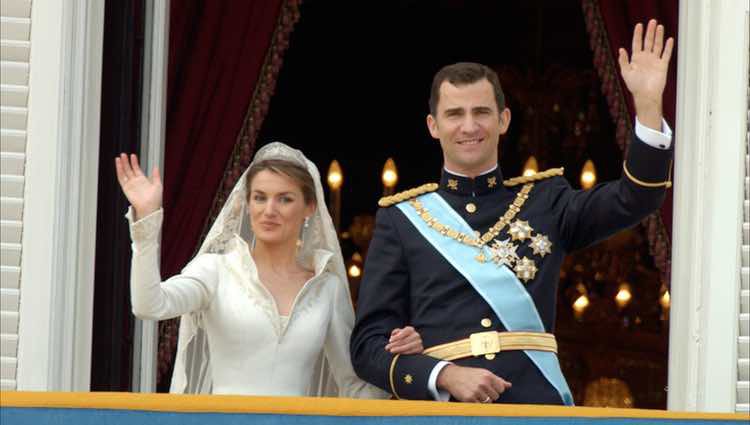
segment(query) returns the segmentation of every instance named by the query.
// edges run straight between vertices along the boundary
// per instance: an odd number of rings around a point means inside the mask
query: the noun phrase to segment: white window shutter
[[[26,159],[26,143],[30,40],[31,16],[31,0],[1,0],[0,5],[0,114],[0,244],[0,390],[16,390],[18,339],[19,302],[21,294],[20,281],[21,241],[23,227],[24,183],[24,174]]]
[[[741,250],[741,268],[740,273],[741,279],[738,349],[736,412],[750,412],[750,83],[747,90],[748,101],[745,163],[743,218],[742,230],[743,236]]]

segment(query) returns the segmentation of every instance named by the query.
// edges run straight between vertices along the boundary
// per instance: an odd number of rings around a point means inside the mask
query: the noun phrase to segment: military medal
[[[514,271],[518,278],[526,283],[534,279],[538,269],[533,259],[527,257],[519,258],[517,251],[519,245],[512,243],[516,241],[523,242],[530,238],[529,246],[534,254],[543,258],[552,252],[552,243],[547,236],[539,233],[534,234],[534,230],[528,221],[517,219],[513,221],[528,198],[534,184],[528,177],[519,177],[503,182],[508,186],[524,182],[524,185],[506,211],[493,226],[492,225],[484,235],[477,231],[469,234],[458,231],[438,222],[417,199],[411,199],[410,204],[427,225],[442,235],[453,239],[462,244],[478,248],[479,252],[474,258],[478,263],[485,263],[491,261],[499,267],[505,266]],[[548,177],[554,175],[562,175],[562,169],[552,169],[534,176],[531,180]],[[511,238],[503,240],[495,239],[507,225],[506,232]],[[447,184],[448,188],[458,190],[458,180],[450,179]],[[495,176],[487,178],[488,187],[493,187],[498,183]],[[465,205],[467,212],[472,213],[476,211],[476,207],[472,202]],[[486,247],[490,254],[489,258],[482,249]]]
[[[513,241],[519,240],[522,241],[530,237],[533,230],[527,221],[517,220],[511,224],[508,231]]]
[[[516,252],[517,248],[509,239],[502,241],[495,240],[493,244],[488,248],[492,254],[492,260],[498,265],[507,265],[510,269],[519,258]]]
[[[532,248],[534,254],[543,257],[547,254],[551,254],[551,248],[552,244],[549,240],[547,236],[541,234],[537,234],[531,238],[531,242],[529,246]]]
[[[524,257],[518,261],[514,269],[518,277],[525,282],[527,282],[535,277],[535,275],[538,270],[533,260],[526,257]]]

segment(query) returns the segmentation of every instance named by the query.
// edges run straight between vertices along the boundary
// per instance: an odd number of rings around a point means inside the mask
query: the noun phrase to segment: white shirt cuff
[[[658,131],[645,126],[641,124],[636,116],[635,125],[635,133],[637,137],[645,143],[655,148],[665,150],[671,148],[672,131],[666,121],[662,118],[662,131]]]
[[[441,361],[436,364],[432,370],[428,379],[428,389],[434,399],[438,401],[449,401],[450,397],[450,393],[448,391],[442,390],[437,389],[436,384],[437,378],[440,372],[443,368],[452,363],[445,361]]]

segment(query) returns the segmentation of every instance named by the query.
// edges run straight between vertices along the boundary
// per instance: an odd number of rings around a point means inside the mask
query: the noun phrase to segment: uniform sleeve
[[[548,184],[547,195],[551,197],[551,203],[558,218],[562,242],[567,251],[583,248],[608,237],[621,230],[635,225],[662,205],[666,191],[669,186],[673,149],[660,149],[650,146],[636,138],[630,144],[627,160],[623,164],[623,174],[619,180],[598,185],[589,190],[573,190],[564,179],[558,178]]]
[[[324,351],[335,382],[339,390],[339,396],[354,398],[387,398],[389,394],[376,387],[365,382],[356,375],[353,369],[349,351],[349,342],[354,322],[354,314],[349,295],[345,288],[343,283],[334,277],[335,281],[329,282],[334,285],[332,309],[332,315],[329,324],[324,345]]]
[[[161,281],[159,264],[160,258],[160,235],[164,212],[161,209],[133,223],[132,210],[125,216],[129,220],[133,254],[131,264],[131,299],[133,314],[142,319],[153,320],[164,320],[207,308],[210,302],[217,284],[217,274],[216,270],[217,254],[204,254],[197,257],[177,275],[164,282]]]
[[[392,329],[410,324],[410,289],[408,264],[403,252],[403,245],[397,229],[393,222],[392,214],[400,214],[395,208],[379,209],[377,214],[374,234],[368,251],[363,279],[360,284],[359,297],[357,304],[357,318],[351,340],[351,357],[355,370],[359,376],[399,398],[431,400],[433,398],[428,389],[428,382],[430,373],[439,360],[423,355],[393,355],[385,350]]]

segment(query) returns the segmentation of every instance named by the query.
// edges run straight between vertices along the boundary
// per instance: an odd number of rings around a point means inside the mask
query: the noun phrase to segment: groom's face
[[[300,234],[302,225],[306,217],[312,215],[315,206],[306,204],[300,185],[288,176],[267,170],[262,170],[252,179],[248,204],[248,212],[252,229],[257,240],[270,244],[287,244],[294,246]]]
[[[497,164],[499,137],[507,131],[510,120],[510,109],[499,110],[492,84],[486,78],[473,83],[456,86],[447,81],[442,83],[439,90],[439,100],[436,106],[435,115],[430,114],[427,118],[427,124],[432,137],[439,140],[444,154],[444,166],[451,171],[471,176],[484,172]]]

